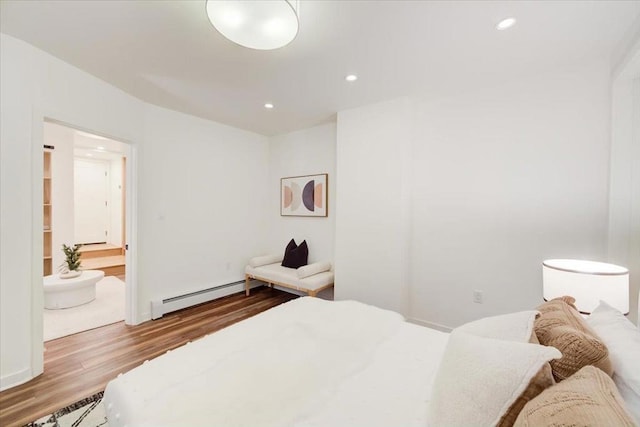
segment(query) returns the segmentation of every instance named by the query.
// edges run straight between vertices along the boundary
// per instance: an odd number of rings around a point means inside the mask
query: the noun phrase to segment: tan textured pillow
[[[535,321],[535,332],[541,345],[556,347],[564,356],[558,360],[552,360],[550,364],[556,381],[561,381],[569,377],[583,367],[589,365],[595,366],[611,376],[613,371],[607,348],[603,342],[587,324],[578,312],[573,304],[576,300],[571,297],[563,297],[548,301],[537,308],[541,314]]]
[[[628,413],[612,379],[599,369],[592,366],[585,366],[578,372],[566,380],[547,389],[524,406],[514,425],[518,427],[541,426],[599,426],[633,427],[635,423]]]
[[[530,381],[526,388],[522,393],[510,407],[497,424],[498,427],[509,427],[513,426],[519,414],[528,402],[532,400],[546,389],[555,384],[550,364],[546,363]]]

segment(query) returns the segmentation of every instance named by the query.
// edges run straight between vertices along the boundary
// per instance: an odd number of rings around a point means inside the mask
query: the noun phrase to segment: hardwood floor
[[[0,426],[22,426],[45,415],[104,389],[108,381],[144,362],[177,347],[297,297],[292,294],[265,287],[253,289],[249,297],[244,297],[244,292],[228,296],[214,301],[166,315],[162,318],[135,326],[127,326],[122,322],[50,341],[45,343],[44,373],[27,383],[0,393]]]

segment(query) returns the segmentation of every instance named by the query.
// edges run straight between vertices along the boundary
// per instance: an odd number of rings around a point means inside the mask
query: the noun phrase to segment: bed
[[[529,343],[539,311],[529,311],[472,322],[449,334],[406,322],[399,314],[352,301],[331,302],[303,296],[167,353],[119,376],[107,385],[103,401],[110,426],[350,426],[497,425],[511,425],[528,400],[520,403],[523,388],[531,386],[534,374],[562,355],[556,348]],[[518,403],[513,420],[505,421],[507,409],[512,410]],[[502,377],[513,376],[512,384],[505,385]],[[480,357],[470,363],[469,354]],[[616,413],[629,413],[616,407]]]

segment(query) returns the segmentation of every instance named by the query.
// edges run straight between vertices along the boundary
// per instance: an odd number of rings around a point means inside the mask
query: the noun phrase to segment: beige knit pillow
[[[540,344],[554,347],[561,351],[563,357],[558,360],[552,360],[550,364],[556,381],[561,381],[569,377],[583,367],[589,365],[593,365],[611,376],[613,371],[607,348],[603,342],[587,324],[573,305],[575,299],[571,297],[564,297],[551,300],[537,307],[541,314],[535,321],[534,328]]]
[[[587,427],[592,426],[631,427],[635,425],[632,418],[627,411],[612,379],[599,369],[592,366],[585,366],[578,372],[564,381],[549,388],[525,405],[516,420],[514,426],[518,427],[549,426],[580,426]]]
[[[528,402],[532,400],[546,389],[555,384],[551,368],[549,363],[545,363],[543,367],[538,372],[531,380],[523,392],[518,396],[516,400],[509,408],[498,422],[497,427],[509,427],[513,426],[519,414]]]

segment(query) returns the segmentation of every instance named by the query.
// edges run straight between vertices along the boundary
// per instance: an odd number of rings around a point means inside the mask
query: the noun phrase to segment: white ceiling
[[[404,95],[437,96],[495,84],[509,79],[582,63],[603,56],[607,58],[640,26],[640,1],[347,1],[300,1],[300,32],[289,46],[273,51],[256,51],[240,47],[225,39],[210,24],[206,16],[204,0],[178,1],[131,0],[127,1],[27,1],[1,0],[0,5],[0,30],[36,46],[106,81],[147,102],[267,135],[279,134],[327,121],[341,110]],[[511,15],[519,20],[513,29],[500,32],[494,28],[498,21]],[[348,84],[343,77],[354,72],[360,80]],[[263,109],[264,102],[276,104],[273,110]]]
[[[92,157],[96,159],[109,160],[123,157],[124,155],[123,143],[99,136],[67,128],[73,133],[74,149],[74,155],[84,157]]]

